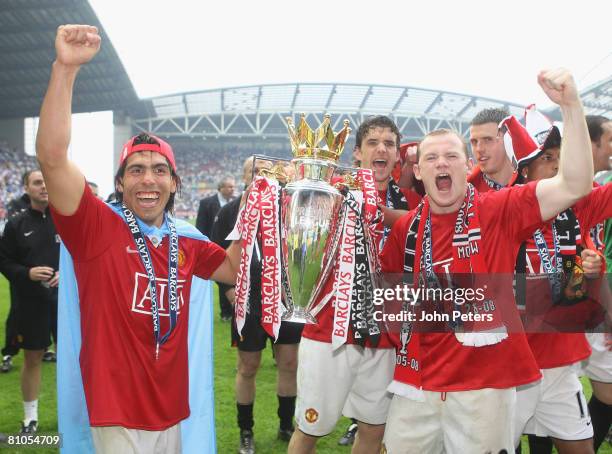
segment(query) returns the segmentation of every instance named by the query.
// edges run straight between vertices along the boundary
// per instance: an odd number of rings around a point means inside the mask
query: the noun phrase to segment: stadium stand
[[[192,219],[196,217],[199,201],[203,198],[213,194],[217,189],[216,185],[224,176],[232,176],[238,181],[242,181],[242,165],[245,159],[254,154],[263,154],[271,157],[290,158],[289,146],[286,150],[262,147],[254,148],[250,146],[228,146],[221,150],[217,149],[212,150],[205,146],[195,146],[193,142],[176,140],[170,139],[175,151],[178,172],[182,179],[182,191],[176,202],[175,211],[178,217],[186,219]],[[240,186],[238,190],[243,190]]]
[[[18,150],[12,149],[4,142],[0,140],[0,219],[3,226],[6,215],[6,204],[11,200],[22,195],[23,193],[22,175],[27,170],[37,166],[36,159]]]

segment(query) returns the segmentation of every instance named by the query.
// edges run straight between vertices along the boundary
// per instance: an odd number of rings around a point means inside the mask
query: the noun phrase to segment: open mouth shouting
[[[384,171],[386,169],[388,161],[385,159],[377,159],[372,162],[373,171],[374,170]]]
[[[452,180],[449,174],[447,173],[441,173],[437,175],[435,179],[436,187],[439,191],[444,192],[450,191],[452,184]]]

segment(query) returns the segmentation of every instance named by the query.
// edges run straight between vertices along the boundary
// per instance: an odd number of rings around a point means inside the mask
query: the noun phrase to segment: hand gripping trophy
[[[264,170],[255,177],[239,217],[238,227],[242,243],[242,254],[236,289],[236,318],[239,333],[244,323],[244,316],[248,311],[249,269],[255,242],[260,241],[262,264],[261,286],[262,296],[262,326],[276,338],[282,320],[306,323],[316,323],[316,315],[327,302],[346,304],[355,326],[365,334],[376,325],[371,316],[373,308],[368,307],[379,268],[377,259],[378,253],[371,234],[380,217],[377,205],[377,195],[371,171],[363,169],[349,169],[343,177],[339,177],[339,159],[350,131],[347,120],[338,134],[333,132],[330,115],[326,115],[320,127],[312,131],[303,113],[296,128],[290,117],[287,124],[293,154],[294,180],[289,182],[280,165]],[[323,295],[324,284],[333,273],[336,279],[332,290]]]

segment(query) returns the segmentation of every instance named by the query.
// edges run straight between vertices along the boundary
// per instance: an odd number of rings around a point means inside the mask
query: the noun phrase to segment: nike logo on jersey
[[[28,231],[30,232],[25,232],[24,235],[24,237],[28,237],[29,236],[33,233],[35,232],[33,231]]]
[[[131,246],[126,246],[126,252],[129,253],[138,254],[138,252],[135,248],[134,250]]]

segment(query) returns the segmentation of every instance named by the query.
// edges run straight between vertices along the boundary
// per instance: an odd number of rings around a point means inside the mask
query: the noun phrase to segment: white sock
[[[24,419],[24,425],[28,425],[32,421],[38,421],[38,400],[30,401],[29,402],[25,401],[23,402],[25,418]]]

